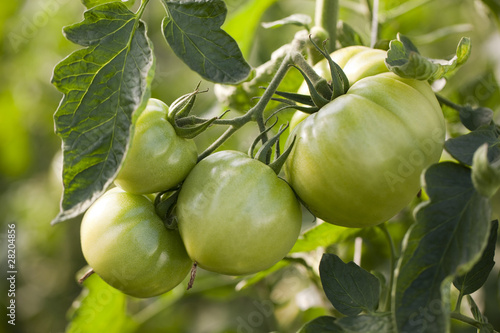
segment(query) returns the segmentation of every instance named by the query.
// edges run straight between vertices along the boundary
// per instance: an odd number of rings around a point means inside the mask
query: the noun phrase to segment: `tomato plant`
[[[271,168],[241,152],[233,151],[221,151],[209,156],[196,165],[182,186],[177,205],[177,212],[180,233],[190,257],[201,267],[214,272],[232,275],[239,275],[255,273],[270,267],[285,257],[297,240],[301,228],[302,216],[299,204],[293,192],[286,182],[276,176]]]
[[[356,46],[338,51],[340,55],[333,53],[332,59],[338,59],[339,66],[344,66],[344,71],[352,84],[346,94],[341,96],[325,105],[320,110],[297,125],[290,137],[296,137],[296,144],[284,167],[287,179],[299,196],[314,214],[328,222],[350,227],[363,227],[381,223],[389,219],[409,203],[417,194],[420,188],[420,175],[423,170],[440,159],[444,142],[445,126],[441,108],[430,87],[427,83],[411,79],[404,79],[392,73],[385,73],[385,51]]]
[[[105,330],[82,322],[82,316],[96,300],[97,278],[129,295],[151,298],[141,303],[118,297],[128,308],[120,313],[123,324],[116,324],[115,331],[153,330],[192,332],[207,326],[200,311],[191,311],[180,329],[170,318],[185,316],[185,304],[211,304],[224,294],[239,304],[254,305],[260,311],[226,312],[235,321],[212,331],[355,332],[452,332],[451,321],[494,333],[490,312],[480,310],[471,294],[489,285],[499,224],[492,220],[490,200],[500,188],[500,131],[491,109],[500,101],[493,93],[474,103],[460,96],[471,89],[460,83],[472,74],[460,76],[465,65],[478,60],[471,53],[471,37],[460,38],[453,57],[435,59],[457,42],[447,33],[462,33],[464,26],[440,27],[426,34],[407,28],[401,13],[423,5],[440,12],[433,1],[396,3],[352,2],[342,9],[338,0],[317,0],[313,18],[301,12],[270,22],[260,22],[266,10],[272,16],[280,12],[268,1],[246,1],[228,20],[225,0],[161,1],[165,11],[160,32],[170,49],[152,48],[158,37],[145,23],[159,13],[148,0],[129,6],[120,1],[88,0],[83,21],[63,28],[66,38],[82,47],[55,66],[52,82],[64,95],[54,116],[56,133],[63,139],[63,191],[60,210],[53,223],[83,217],[81,232],[82,252],[96,274],[84,287],[92,291],[71,317],[74,330]],[[185,88],[176,77],[186,73],[201,78],[194,91],[177,98],[178,91]],[[361,18],[354,26],[338,17],[351,17],[345,10],[355,11]],[[172,289],[186,277],[192,263],[188,290]],[[493,83],[474,91],[495,91],[497,80]],[[266,304],[248,302],[250,293]],[[257,29],[260,23],[267,29],[282,29],[283,33]],[[201,109],[194,101],[204,91]],[[280,43],[267,40],[267,36],[279,37]],[[119,188],[107,192],[114,182]],[[444,147],[448,160],[441,160]],[[175,55],[181,62],[170,63]],[[139,326],[125,327],[128,321]],[[172,69],[166,77],[163,68]]]
[[[83,217],[81,227],[81,241],[82,251],[88,263],[97,274],[110,285],[132,296],[139,297],[151,297],[167,292],[179,284],[187,275],[191,267],[192,262],[187,255],[183,244],[177,231],[166,229],[160,218],[156,215],[153,204],[147,197],[128,193],[116,188],[107,192],[90,207]]]
[[[178,137],[173,126],[167,121],[168,106],[160,100],[150,99],[145,110],[141,114],[136,121],[132,141],[123,165],[115,179],[115,184],[130,193],[145,194],[159,192],[170,189],[182,181],[197,162],[197,149],[194,140]]]

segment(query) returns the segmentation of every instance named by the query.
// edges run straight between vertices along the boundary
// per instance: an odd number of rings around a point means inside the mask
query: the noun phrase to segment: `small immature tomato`
[[[176,211],[178,218],[179,230],[187,251],[192,260],[197,262],[199,266],[207,270],[228,275],[241,275],[254,273],[269,268],[283,258],[292,248],[300,233],[302,217],[300,206],[292,190],[285,181],[279,178],[270,167],[240,152],[234,151],[222,151],[213,154],[204,159],[195,166],[184,182],[178,198]]]
[[[108,284],[126,294],[137,297],[151,297],[167,292],[182,282],[189,272],[192,263],[186,252],[178,231],[167,229],[160,218],[156,215],[153,203],[146,196],[127,193],[117,187],[107,192],[94,203],[84,215],[81,226],[81,244],[83,254],[88,263],[99,276]]]
[[[115,184],[130,193],[145,194],[158,192],[172,188],[183,180],[197,162],[197,150],[194,140],[178,137],[173,127],[167,120],[168,106],[160,100],[151,98],[146,108],[140,115],[135,124],[135,128],[130,147],[127,153],[124,163],[115,180]]]

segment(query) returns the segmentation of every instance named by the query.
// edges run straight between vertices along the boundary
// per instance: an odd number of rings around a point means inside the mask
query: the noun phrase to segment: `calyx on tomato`
[[[408,204],[420,189],[420,176],[423,170],[433,163],[438,162],[443,147],[445,132],[444,120],[440,106],[428,83],[411,79],[404,79],[387,71],[384,61],[386,52],[361,46],[354,46],[338,50],[330,56],[343,70],[351,85],[347,93],[334,99],[310,116],[300,115],[302,122],[292,120],[294,128],[288,139],[295,138],[296,142],[284,166],[286,178],[301,199],[316,216],[328,222],[349,227],[364,227],[379,224],[392,217]],[[318,72],[328,77],[327,64],[325,60],[316,66]]]

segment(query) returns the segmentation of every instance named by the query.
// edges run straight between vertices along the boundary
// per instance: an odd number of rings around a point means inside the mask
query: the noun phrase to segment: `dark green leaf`
[[[207,0],[174,2],[162,0],[169,16],[163,20],[162,29],[165,38],[176,55],[182,60],[194,71],[207,80],[219,83],[237,83],[242,81],[249,75],[251,68],[244,58],[235,40],[228,34],[220,28],[226,17],[227,10],[223,0]]]
[[[467,60],[471,52],[470,39],[464,37],[460,41],[455,55],[450,61],[426,58],[420,55],[417,49],[409,39],[402,35],[398,34],[398,39],[391,41],[389,49],[387,53],[386,64],[391,71],[402,77],[424,80],[434,81],[441,78],[451,76],[457,69],[461,65]]]
[[[464,295],[473,293],[481,287],[486,281],[492,268],[494,267],[495,263],[494,259],[496,242],[497,238],[498,223],[495,219],[492,223],[488,240],[488,243],[480,259],[473,267],[470,271],[463,275],[457,276],[453,282],[454,286]]]
[[[121,2],[125,4],[129,7],[133,6],[135,2],[135,0],[81,0],[84,5],[89,9],[102,4],[112,2]]]
[[[484,127],[459,137],[450,139],[445,142],[445,149],[458,161],[466,165],[471,166],[473,162],[473,157],[478,148],[485,143],[487,143],[489,147],[488,154],[488,160],[493,161],[500,158],[500,142],[497,131],[494,125],[488,127]]]
[[[150,42],[146,35],[146,27],[135,14],[129,11],[125,5],[119,2],[112,2],[95,7],[85,12],[84,21],[64,29],[65,35],[70,41],[88,47],[74,52],[58,64],[54,70],[52,83],[65,94],[54,116],[56,131],[63,141],[63,178],[64,190],[60,213],[53,222],[57,222],[80,215],[102,194],[113,181],[122,162],[129,139],[129,134],[133,118],[138,116],[147,103],[150,83],[154,72],[154,61]]]
[[[488,160],[488,144],[483,144],[475,153],[473,158],[472,173],[472,181],[477,191],[485,197],[492,197],[497,192],[500,187],[500,159],[496,160],[491,163]]]
[[[488,199],[477,193],[472,183],[470,169],[459,164],[444,162],[430,167],[425,174],[425,182],[430,201],[421,206],[416,213],[417,222],[409,231],[397,272],[394,298],[395,320],[399,332],[412,332],[440,333],[449,331],[449,299],[449,282],[452,276],[466,272],[477,262],[486,245],[490,227],[489,220],[491,213]]]
[[[460,119],[463,125],[469,130],[473,131],[483,126],[487,126],[492,122],[493,118],[493,112],[491,109],[483,107],[475,108],[470,107],[472,106],[464,106],[458,110]]]
[[[321,316],[305,324],[297,333],[343,333],[344,331],[339,326],[335,324],[335,318],[328,316]]]
[[[354,316],[363,311],[367,312],[371,312],[375,311],[379,303],[380,291],[380,283],[377,278],[354,263],[355,262],[344,263],[337,255],[325,253],[322,258],[319,268],[321,281],[326,295],[334,307],[340,312],[348,316]]]
[[[93,274],[83,282],[84,288],[77,300],[73,303],[73,307],[70,311],[70,322],[66,332],[69,333],[93,333],[97,332],[116,333],[121,333],[134,332],[138,326],[126,313],[126,295],[108,285],[96,274]]]
[[[342,328],[344,333],[390,333],[394,332],[393,327],[391,316],[389,313],[378,313],[376,314],[372,314],[349,317],[344,317],[336,320],[336,324]]]
[[[270,28],[275,28],[280,27],[286,25],[294,25],[304,27],[309,30],[309,25],[311,24],[312,20],[310,16],[303,14],[293,14],[287,17],[276,21],[270,22],[266,22],[262,23],[262,26],[267,29]]]

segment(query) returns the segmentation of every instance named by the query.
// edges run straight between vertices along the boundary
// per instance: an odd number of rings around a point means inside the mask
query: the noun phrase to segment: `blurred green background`
[[[1,2],[0,8],[0,220],[2,277],[6,271],[6,240],[7,224],[15,223],[17,239],[16,326],[7,325],[5,315],[0,326],[7,332],[64,332],[67,325],[68,311],[82,289],[76,282],[76,275],[85,264],[79,245],[79,218],[52,226],[49,221],[57,215],[61,193],[60,170],[60,139],[54,134],[53,115],[62,96],[50,83],[53,66],[78,47],[65,40],[61,27],[81,21],[84,7],[79,0],[20,0]],[[289,267],[240,292],[241,281],[201,271],[194,289],[186,294],[179,288],[158,300],[130,301],[128,310],[141,320],[138,330],[142,332],[295,332],[304,322],[331,310],[314,280],[309,279],[307,270],[300,265]],[[402,1],[389,0],[380,2],[381,39],[394,39],[398,31],[410,37],[424,55],[436,58],[446,58],[453,54],[461,36],[471,36],[473,48],[471,59],[449,83],[442,93],[455,102],[491,107],[498,114],[500,103],[500,35],[499,14],[480,1],[464,0],[418,0]],[[144,16],[157,59],[157,69],[151,95],[169,104],[178,97],[193,90],[200,79],[173,55],[161,34],[160,26],[164,11],[160,1],[151,1]],[[315,4],[313,0],[296,0],[260,1],[267,10],[240,17],[236,15],[255,1],[227,0],[229,22],[240,29],[252,21],[274,21],[298,11],[313,16]],[[268,60],[272,51],[291,40],[298,27],[284,27],[277,30],[266,30],[257,25],[254,37],[250,28],[233,34],[245,49],[247,59],[252,66],[257,66]],[[358,30],[368,45],[370,24],[366,1],[341,1],[340,18]],[[491,275],[485,290],[476,296],[476,301],[496,327],[500,327],[498,264]],[[367,231],[362,264],[369,269],[385,269],[388,254],[379,234]],[[220,113],[224,108],[215,101],[212,83],[202,82],[201,89],[210,88],[208,93],[200,95],[194,111],[201,114]],[[250,128],[237,135],[224,147],[246,151],[253,138],[247,135],[255,130]],[[347,260],[352,260],[354,240],[348,237],[333,248]],[[411,214],[403,214],[394,220],[402,220],[401,226],[391,224],[396,240],[401,238],[411,220]],[[452,135],[464,132],[454,111],[445,110],[450,123],[449,130]],[[219,132],[213,131],[196,140],[201,150]],[[7,301],[6,280],[2,278],[1,304],[4,309]],[[309,253],[306,257],[314,262],[319,253]]]

